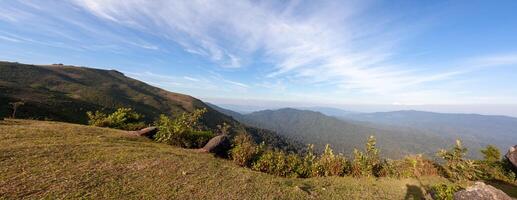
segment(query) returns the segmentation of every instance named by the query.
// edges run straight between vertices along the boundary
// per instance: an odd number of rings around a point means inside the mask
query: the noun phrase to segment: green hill
[[[120,107],[130,107],[139,113],[145,115],[146,122],[150,124],[162,113],[173,117],[182,112],[191,112],[196,109],[205,108],[209,110],[203,118],[203,124],[212,129],[216,129],[217,125],[228,123],[235,129],[234,133],[241,132],[246,132],[252,135],[257,142],[264,142],[271,146],[291,151],[296,151],[304,146],[286,139],[270,131],[247,126],[241,124],[230,117],[213,109],[200,100],[187,95],[171,92],[152,86],[140,81],[130,78],[115,70],[106,70],[83,67],[56,65],[31,65],[8,62],[0,62],[0,117],[9,116],[12,111],[9,103],[21,101],[25,103],[16,112],[16,118],[41,119],[85,124],[87,120],[86,111],[103,110],[110,113]]]
[[[333,177],[302,179],[277,177],[240,167],[227,160],[215,158],[211,155],[158,143],[146,138],[127,135],[124,131],[57,122],[22,120],[8,120],[0,122],[0,199],[80,198],[93,199],[390,199],[421,198],[424,192],[420,187],[446,181],[437,177],[427,177],[420,180],[409,179]]]
[[[281,135],[285,136],[294,140],[309,144],[315,144],[317,150],[322,151],[326,144],[330,144],[335,151],[349,155],[352,153],[354,148],[361,149],[370,135],[376,136],[379,147],[383,155],[392,158],[400,158],[406,155],[411,154],[423,153],[433,156],[438,149],[447,147],[453,142],[455,138],[441,137],[433,133],[409,128],[399,127],[348,120],[344,120],[328,116],[318,112],[288,108],[276,110],[269,110],[259,111],[248,114],[241,114],[227,110],[211,105],[217,110],[233,117],[241,122],[249,125],[272,130]]]

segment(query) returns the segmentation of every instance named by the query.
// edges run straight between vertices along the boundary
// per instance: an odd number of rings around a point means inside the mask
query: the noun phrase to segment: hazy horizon
[[[517,104],[499,105],[398,105],[350,104],[345,104],[341,105],[335,104],[322,104],[302,102],[284,102],[272,101],[250,100],[244,101],[240,100],[216,99],[201,99],[207,102],[223,108],[242,113],[247,113],[264,110],[275,110],[285,108],[290,108],[311,110],[317,108],[327,108],[338,109],[343,111],[368,113],[379,112],[385,112],[411,110],[429,112],[456,114],[469,114],[492,115],[496,115],[512,117],[517,117]]]

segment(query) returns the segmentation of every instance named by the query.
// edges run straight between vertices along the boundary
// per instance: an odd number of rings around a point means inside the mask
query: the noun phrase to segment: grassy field
[[[39,198],[133,199],[286,199],[406,199],[421,198],[425,193],[421,186],[447,181],[438,177],[425,177],[420,180],[410,179],[332,177],[303,179],[281,178],[239,167],[227,160],[216,158],[210,155],[157,143],[149,139],[128,135],[123,131],[56,122],[21,120],[0,121],[0,199]]]

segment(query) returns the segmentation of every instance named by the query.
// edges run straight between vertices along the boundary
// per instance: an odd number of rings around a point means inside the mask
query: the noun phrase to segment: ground
[[[216,158],[211,155],[158,143],[147,138],[128,135],[123,131],[56,122],[21,120],[0,121],[0,199],[39,198],[135,199],[310,199],[407,199],[420,198],[426,193],[421,187],[445,181],[442,177],[424,177],[419,180],[411,179],[332,177],[302,179],[277,177],[237,166],[228,160]]]

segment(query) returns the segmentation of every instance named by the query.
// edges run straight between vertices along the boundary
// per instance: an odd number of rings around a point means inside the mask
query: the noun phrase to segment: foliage
[[[460,186],[455,184],[445,184],[441,183],[443,184],[438,184],[431,186],[431,193],[433,197],[433,199],[440,200],[453,200],[454,198],[454,193],[458,191],[464,189]]]
[[[463,147],[463,146],[460,140],[456,140],[456,143],[452,150],[447,150],[443,149],[438,152],[437,156],[445,161],[444,167],[445,175],[453,180],[477,180],[482,176],[482,172],[478,169],[478,165],[472,160],[465,159],[464,157],[467,152],[467,148]]]
[[[252,164],[252,169],[263,172],[279,176],[286,177],[301,177],[302,175],[299,169],[303,166],[303,162],[299,155],[294,154],[290,154],[280,151],[267,150],[258,158],[259,159]]]
[[[508,162],[506,157],[501,160],[501,155],[500,150],[496,147],[492,145],[488,145],[486,148],[481,150],[481,152],[484,156],[484,160],[479,161],[479,167],[483,174],[483,179],[493,179],[505,181],[510,182],[514,182],[516,177],[514,172],[510,169],[512,168]]]
[[[439,174],[436,166],[437,164],[430,160],[424,158],[422,154],[416,154],[418,155],[407,156],[403,159],[399,160],[386,160],[381,163],[382,168],[379,176],[386,176],[398,178],[405,178],[427,176],[435,176]]]
[[[359,179],[347,177],[304,179],[292,178],[287,179],[243,169],[228,161],[187,150],[150,141],[146,138],[121,135],[119,130],[103,129],[66,123],[25,120],[7,120],[0,122],[0,150],[8,160],[0,161],[0,183],[0,199],[75,199],[79,198],[94,199],[209,199],[295,199],[299,200],[310,199],[404,199],[405,194],[417,194],[407,190],[407,184],[414,185],[417,180],[384,178],[374,179]],[[437,177],[422,177],[422,185],[431,185],[444,181]],[[55,144],[45,146],[43,152],[40,144]],[[21,169],[31,173],[21,174]],[[422,196],[414,195],[416,199]],[[39,190],[46,187],[45,191]]]
[[[498,148],[492,145],[488,145],[485,149],[481,149],[481,153],[483,154],[484,160],[485,162],[489,163],[493,163],[498,162],[501,158],[501,154]]]
[[[143,117],[142,115],[132,110],[132,108],[118,108],[117,110],[109,115],[99,111],[93,112],[89,111],[86,113],[88,117],[88,123],[94,126],[114,128],[118,129],[127,130],[138,130],[146,127],[145,123],[141,121]]]
[[[370,136],[366,144],[366,152],[362,152],[354,148],[353,158],[351,166],[351,174],[354,176],[379,176],[382,168],[379,156],[379,151],[376,146],[376,141],[374,136]]]
[[[349,168],[349,164],[343,155],[335,155],[330,147],[331,146],[327,144],[324,152],[317,161],[313,164],[312,171],[313,176],[343,176],[348,172]]]
[[[199,121],[207,110],[205,109],[198,109],[191,113],[187,113],[185,112],[173,119],[170,118],[162,114],[156,123],[155,123],[158,129],[158,131],[154,138],[157,141],[167,143],[169,144],[187,148],[197,148],[201,147],[207,143],[214,135],[211,131],[203,131],[201,126],[199,125]]]
[[[302,166],[300,166],[299,170],[298,170],[301,177],[311,177],[313,172],[313,164],[314,166],[317,158],[317,157],[314,152],[314,145],[310,144],[309,144],[306,151],[302,161]]]
[[[255,144],[251,137],[252,136],[250,136],[246,134],[238,134],[234,139],[233,144],[234,146],[230,152],[231,157],[235,163],[239,165],[240,166],[246,166],[248,167],[252,165],[252,164],[259,156],[262,153],[264,145],[263,144],[259,145]]]

